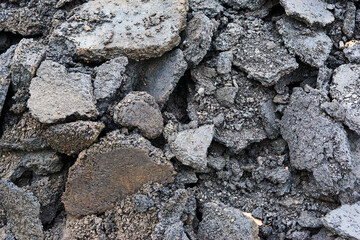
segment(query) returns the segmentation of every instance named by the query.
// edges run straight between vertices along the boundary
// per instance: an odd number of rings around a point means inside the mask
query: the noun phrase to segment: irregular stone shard
[[[193,12],[201,12],[208,16],[209,17],[214,17],[223,11],[224,8],[223,7],[219,2],[218,0],[189,0],[189,5]]]
[[[32,193],[26,192],[17,186],[7,179],[0,179],[0,201],[3,207],[6,209],[7,225],[6,227],[12,232],[17,239],[44,239],[43,231],[43,227],[40,219],[40,205],[37,200]]]
[[[32,115],[39,119],[43,123],[53,123],[57,121],[63,120],[67,117],[75,115],[82,117],[93,118],[97,116],[98,112],[94,102],[92,89],[91,76],[86,74],[74,72],[67,72],[65,66],[59,64],[55,62],[46,60],[40,66],[37,72],[37,77],[32,79],[30,87],[30,97],[28,101],[28,106]]]
[[[187,62],[185,61],[183,52],[179,49],[176,49],[163,55],[161,58],[153,59],[146,61],[142,64],[140,71],[139,81],[136,90],[143,91],[147,92],[154,97],[156,101],[159,105],[161,107],[166,103],[171,93],[172,93],[181,77],[183,76],[187,68]]]
[[[94,142],[95,142],[105,125],[101,122],[81,121],[77,121],[75,122],[62,124],[51,126],[45,133],[46,139],[50,146],[58,152],[63,153],[68,155],[72,155],[77,154],[83,150],[88,147]]]
[[[67,213],[77,217],[95,213],[101,213],[112,208],[117,201],[123,198],[127,195],[132,194],[141,188],[143,184],[154,182],[168,183],[173,181],[173,168],[171,164],[166,162],[165,158],[160,150],[152,146],[150,142],[138,135],[125,136],[116,131],[110,133],[105,137],[101,139],[99,143],[94,144],[88,149],[81,152],[75,164],[71,167],[63,199]]]
[[[215,202],[205,203],[203,210],[203,218],[199,225],[198,238],[202,240],[255,240],[259,240],[258,233],[259,232],[258,227],[254,220],[249,217],[244,215],[240,210],[231,207],[227,207],[220,203]]]
[[[333,231],[337,234],[341,236],[355,240],[359,238],[360,234],[360,201],[352,205],[344,205],[339,208],[332,211],[327,214],[324,218],[324,225],[329,229]]]
[[[356,41],[353,42],[345,47],[343,51],[346,57],[350,62],[351,63],[360,63],[360,42]]]
[[[233,55],[232,51],[227,51],[219,53],[219,55],[216,60],[217,72],[220,74],[226,74],[231,72],[232,65],[233,59]]]
[[[15,46],[10,47],[6,52],[0,55],[0,115],[1,117],[1,112],[4,104],[10,83],[11,80],[10,75],[11,71],[10,70],[12,60],[16,48],[16,44]]]
[[[342,29],[343,33],[349,38],[351,39],[354,34],[356,23],[356,7],[354,2],[347,2],[347,4],[345,16]]]
[[[189,22],[185,30],[185,39],[182,44],[183,48],[183,52],[186,59],[190,66],[195,66],[199,64],[205,56],[210,47],[213,34],[215,26],[207,16],[203,14],[199,13],[194,16]]]
[[[179,34],[185,27],[188,4],[187,0],[164,0],[147,1],[137,0],[131,1],[123,0],[119,1],[111,0],[94,0],[86,3],[77,8],[67,22],[63,23],[55,34],[56,35],[64,36],[76,45],[78,55],[85,59],[93,61],[104,59],[110,59],[123,54],[127,55],[131,59],[138,60],[159,57],[179,44],[181,40]]]
[[[222,51],[226,51],[230,49],[236,45],[237,44],[240,37],[245,36],[245,31],[240,23],[236,21],[233,22],[228,24],[224,30],[215,38],[214,43],[213,43],[216,50]]]
[[[259,24],[255,27],[254,24],[249,24],[248,27],[251,28],[250,34],[246,34],[235,47],[234,56],[234,65],[247,73],[249,78],[252,78],[261,82],[265,86],[270,86],[276,83],[282,77],[290,73],[298,67],[295,57],[289,54],[287,50],[281,44],[280,37],[274,34],[272,25],[268,23],[265,23],[259,20]]]
[[[312,30],[303,26],[303,24],[295,20],[288,18],[283,18],[278,21],[277,24],[278,29],[283,38],[285,45],[298,56],[299,56],[302,61],[314,67],[319,68],[324,65],[329,55],[332,48],[332,41],[324,32]]]
[[[222,2],[233,7],[233,8],[238,9],[249,8],[247,9],[254,10],[259,8],[267,1],[265,0],[221,0],[221,2]]]
[[[110,98],[115,94],[117,89],[121,86],[121,84],[124,80],[125,76],[124,75],[128,61],[127,57],[122,56],[111,60],[105,63],[100,66],[95,68],[96,76],[94,82],[94,95],[96,100]]]
[[[352,188],[355,180],[351,172],[353,165],[353,161],[349,144],[345,130],[342,126],[325,115],[322,111],[320,105],[329,100],[326,96],[317,90],[311,89],[309,93],[300,88],[295,88],[289,105],[285,110],[281,123],[281,133],[283,138],[287,141],[290,152],[290,162],[293,167],[300,170],[307,170],[312,173],[315,180],[318,191],[324,194],[332,193],[336,194],[349,188]]]
[[[152,96],[145,92],[132,92],[123,99],[120,102],[114,109],[114,121],[122,126],[131,127],[137,127],[144,136],[151,139],[158,137],[162,132],[164,127],[162,115],[157,104]]]
[[[174,140],[170,141],[170,146],[171,150],[175,155],[178,160],[184,164],[192,167],[197,170],[205,170],[207,166],[207,150],[211,143],[215,132],[214,125],[206,125],[195,129],[186,130],[181,132],[177,133]]]
[[[280,0],[280,4],[284,7],[287,15],[298,19],[310,25],[310,26],[315,25],[326,26],[334,21],[334,17],[332,13],[326,9],[326,4],[321,0],[304,0],[300,1],[296,0]]]

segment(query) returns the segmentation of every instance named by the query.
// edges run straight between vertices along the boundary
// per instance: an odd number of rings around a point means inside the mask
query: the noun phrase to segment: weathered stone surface
[[[42,224],[40,220],[40,205],[37,200],[32,193],[26,192],[17,186],[7,179],[0,179],[0,201],[2,205],[6,210],[7,224],[6,228],[8,228],[14,235],[18,239],[43,239],[43,228]]]
[[[52,148],[58,152],[63,153],[69,155],[73,155],[78,153],[88,147],[94,142],[95,142],[105,125],[101,122],[81,121],[76,121],[76,122],[61,124],[52,126],[45,132],[46,139],[49,144]]]
[[[170,141],[170,146],[171,150],[175,155],[179,161],[186,165],[190,166],[197,170],[202,170],[206,169],[207,165],[207,150],[211,143],[215,132],[213,125],[205,125],[195,129],[187,130],[177,133],[174,139]]]
[[[239,210],[235,208],[231,207],[227,207],[221,203],[215,202],[210,202],[205,204],[202,211],[203,213],[203,218],[199,225],[198,240],[203,240],[259,240],[258,233],[258,227],[254,221],[250,217],[246,216]]]
[[[295,58],[289,54],[287,50],[281,44],[280,38],[270,29],[274,28],[269,23],[265,23],[258,19],[258,24],[251,23],[248,26],[252,31],[244,36],[235,47],[234,56],[234,65],[247,73],[248,77],[260,81],[265,86],[270,86],[276,83],[282,77],[290,73],[298,67],[298,65]]]
[[[158,137],[162,132],[164,127],[162,115],[157,104],[152,96],[145,92],[133,92],[128,94],[125,98],[121,100],[114,110],[114,121],[122,126],[131,127],[137,127],[144,136],[152,139]]]
[[[351,63],[360,63],[360,42],[356,41],[353,41],[353,42],[345,47],[343,51],[346,57],[350,62]]]
[[[153,96],[158,104],[162,107],[166,102],[173,91],[176,85],[180,79],[184,74],[187,68],[187,62],[185,61],[183,52],[179,48],[165,54],[161,58],[153,59],[144,62],[141,67],[138,86],[137,84],[136,90],[143,91],[148,93]]]
[[[214,17],[223,11],[224,8],[223,7],[219,2],[218,0],[189,0],[189,5],[193,12],[198,13],[196,12],[201,12],[208,16],[209,17]]]
[[[180,38],[179,33],[185,28],[188,5],[187,0],[167,0],[145,1],[137,0],[131,1],[123,0],[119,1],[111,0],[97,0],[88,2],[78,7],[66,23],[62,24],[55,35],[64,36],[76,45],[78,55],[85,59],[93,61],[104,59],[110,59],[123,54],[127,55],[129,58],[137,60],[159,57],[176,46],[180,43]]]
[[[283,18],[278,21],[277,24],[278,29],[283,38],[285,45],[298,56],[299,56],[302,61],[314,67],[320,68],[324,65],[331,51],[333,43],[331,39],[323,32],[319,30],[312,30],[303,26],[303,24],[295,20],[288,18]]]
[[[356,7],[354,2],[348,1],[347,3],[345,17],[343,24],[342,30],[345,35],[349,38],[351,39],[354,34],[355,29],[356,25]]]
[[[259,8],[267,1],[265,0],[222,0],[220,1],[231,6],[235,8],[236,9],[240,9],[247,8],[251,10],[254,10]]]
[[[350,147],[345,130],[342,126],[325,115],[322,111],[320,105],[329,100],[327,96],[316,90],[312,89],[307,94],[302,88],[295,88],[289,105],[285,110],[281,123],[281,133],[283,138],[287,141],[290,152],[290,162],[293,167],[300,170],[307,170],[312,173],[315,180],[318,191],[325,194],[329,193],[338,193],[352,187],[355,181],[354,177],[351,173],[353,162]]]
[[[63,166],[62,162],[55,152],[51,151],[42,151],[38,152],[12,152],[2,153],[0,156],[0,178],[8,178],[12,180],[15,180],[20,177],[26,170],[30,170],[39,175],[45,175],[57,172],[61,170]]]
[[[125,197],[126,195],[134,193],[141,188],[143,184],[151,182],[160,182],[165,183],[173,181],[173,170],[172,165],[165,160],[162,152],[158,149],[152,146],[150,142],[138,135],[125,136],[116,131],[110,133],[105,137],[101,139],[99,143],[94,144],[88,149],[83,151],[79,156],[76,163],[71,167],[63,199],[67,213],[78,217],[94,213],[100,213],[112,208],[117,201]]]
[[[220,74],[226,74],[231,72],[232,65],[233,59],[233,55],[232,51],[224,51],[226,52],[221,52],[217,58],[216,61],[217,72]]]
[[[95,68],[96,76],[94,83],[94,95],[96,100],[108,98],[112,97],[120,86],[124,79],[124,75],[128,61],[127,57],[122,56],[111,60],[105,63],[100,66]]]
[[[324,225],[328,228],[333,231],[337,234],[341,236],[355,240],[359,238],[360,234],[360,201],[352,205],[344,205],[339,208],[332,211],[327,214],[324,218]]]
[[[234,22],[228,24],[224,30],[216,37],[214,42],[213,42],[215,49],[221,51],[225,51],[229,50],[237,44],[240,38],[241,37],[245,36],[246,33],[242,25],[238,21],[234,21]]]
[[[4,104],[10,83],[11,79],[10,80],[10,75],[11,71],[10,70],[12,60],[16,48],[16,44],[15,46],[10,47],[6,52],[0,55],[0,115],[1,117],[1,112]]]
[[[91,80],[91,76],[86,74],[75,72],[67,72],[66,67],[55,62],[46,60],[40,66],[37,72],[37,77],[32,79],[30,87],[30,97],[28,101],[28,106],[32,115],[39,119],[43,123],[53,123],[60,120],[63,120],[67,117],[75,115],[82,117],[93,118],[97,116],[98,114],[94,101],[92,85]]]
[[[265,130],[268,137],[268,138],[273,139],[277,138],[279,135],[279,125],[277,121],[278,121],[276,114],[276,107],[272,100],[269,100],[261,104],[261,117],[263,121],[264,127]]]
[[[205,56],[211,45],[212,38],[215,26],[212,22],[206,15],[200,13],[197,14],[189,21],[185,30],[185,38],[182,44],[184,56],[190,66],[195,66],[199,64]]]
[[[326,26],[334,21],[334,17],[332,13],[326,9],[326,4],[321,0],[304,0],[300,1],[296,0],[280,0],[280,4],[284,7],[287,15],[298,19],[305,22],[310,25],[315,25]]]

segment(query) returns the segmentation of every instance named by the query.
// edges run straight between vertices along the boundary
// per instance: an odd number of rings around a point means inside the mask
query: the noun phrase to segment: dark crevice
[[[30,186],[33,180],[34,175],[33,171],[29,170],[25,170],[20,177],[14,180],[13,183],[19,187]]]
[[[267,21],[271,21],[273,18],[277,18],[285,14],[285,9],[279,4],[277,4],[273,7],[272,7],[268,15],[264,20]]]

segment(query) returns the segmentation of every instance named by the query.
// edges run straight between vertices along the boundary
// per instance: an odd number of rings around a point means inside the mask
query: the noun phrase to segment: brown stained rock
[[[89,149],[81,153],[76,163],[70,170],[65,192],[63,196],[63,203],[68,214],[78,217],[95,213],[101,213],[115,206],[116,202],[122,199],[128,194],[132,194],[139,190],[144,184],[152,182],[158,182],[167,183],[173,181],[173,167],[168,163],[160,163],[162,156],[159,155],[161,151],[152,146],[146,139],[137,135],[127,136],[115,132],[110,134],[99,143],[94,145]]]

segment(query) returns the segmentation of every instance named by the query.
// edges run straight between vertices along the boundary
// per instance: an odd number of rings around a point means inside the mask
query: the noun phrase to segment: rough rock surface
[[[224,10],[223,9],[223,7],[218,0],[189,0],[189,5],[192,10],[197,13],[197,12],[201,12],[210,17],[214,17]]]
[[[148,93],[154,97],[159,106],[163,106],[167,101],[170,95],[173,91],[176,85],[180,79],[184,74],[188,66],[186,61],[185,61],[183,52],[178,48],[163,55],[162,57],[145,61],[141,64],[140,69],[140,73],[138,77],[138,83],[136,89],[140,91],[144,91]]]
[[[355,179],[350,173],[353,166],[353,162],[349,144],[345,130],[342,126],[324,115],[320,106],[324,102],[328,101],[327,97],[316,90],[312,90],[308,93],[297,87],[292,95],[290,103],[284,112],[284,115],[281,121],[281,133],[283,137],[288,143],[290,152],[290,162],[293,167],[300,170],[307,170],[311,172],[321,192],[333,192],[346,191],[346,188],[350,188],[354,183]]]
[[[173,181],[173,169],[171,164],[165,162],[161,163],[160,160],[165,161],[160,150],[152,146],[150,142],[138,135],[125,136],[116,131],[110,133],[105,137],[101,139],[99,143],[94,144],[88,149],[80,153],[76,163],[70,169],[69,175],[66,186],[66,190],[63,196],[66,211],[70,214],[78,217],[94,213],[101,213],[113,207],[117,201],[129,194],[133,194],[143,186],[141,185],[151,182],[161,182],[165,183]]]
[[[14,234],[17,239],[43,239],[43,228],[42,224],[40,220],[40,205],[34,195],[23,190],[17,186],[7,179],[0,179],[0,200],[1,204],[6,210],[6,215],[8,223],[7,225],[8,229],[7,230]]]
[[[324,225],[331,230],[335,232],[341,236],[352,239],[357,239],[360,235],[360,201],[352,205],[344,205],[339,208],[332,211],[327,214],[324,218]]]
[[[246,8],[253,10],[260,8],[266,1],[267,0],[222,0],[220,1],[231,6],[235,8],[235,9],[239,9]]]
[[[350,44],[346,47],[345,47],[343,51],[346,57],[350,62],[351,63],[359,63],[360,61],[360,43],[358,42],[352,42],[354,43]]]
[[[90,76],[86,74],[74,72],[67,72],[65,66],[64,66],[52,61],[44,61],[40,66],[37,72],[37,77],[32,79],[30,87],[30,97],[28,101],[28,106],[31,113],[43,123],[53,123],[57,121],[63,120],[67,117],[75,115],[82,117],[92,118],[97,116],[98,113],[94,103],[93,90]]]
[[[287,18],[285,18],[278,21],[277,24],[279,31],[283,38],[285,45],[298,56],[299,56],[302,61],[314,67],[320,68],[324,65],[330,53],[333,44],[331,39],[324,32],[320,31],[312,30],[303,26],[303,24],[297,21]]]
[[[10,74],[11,62],[15,52],[16,46],[13,46],[10,48],[4,53],[0,55],[0,61],[1,65],[0,70],[0,116],[2,111],[2,110],[8,91],[11,79],[10,78]]]
[[[212,202],[210,203],[206,203],[203,208],[203,218],[199,225],[199,239],[218,240],[236,240],[259,240],[258,233],[258,227],[254,221],[250,217],[246,216],[239,210],[235,208],[225,206],[221,203]]]
[[[45,135],[46,135],[46,139],[50,146],[57,151],[68,155],[72,155],[80,153],[83,150],[88,147],[94,142],[95,142],[104,127],[105,127],[103,123],[99,122],[83,121],[77,121],[75,122],[55,125],[46,130]]]
[[[334,17],[332,13],[326,9],[326,3],[321,0],[304,0],[300,1],[294,0],[280,0],[280,3],[284,8],[288,16],[294,17],[305,22],[310,25],[319,25],[324,27],[328,24],[332,23],[334,21]]]
[[[124,74],[128,63],[128,59],[123,56],[119,57],[111,60],[105,63],[100,66],[95,68],[96,76],[94,82],[94,95],[96,100],[110,98],[115,94],[117,89],[119,89],[125,77]]]
[[[123,54],[127,55],[129,58],[137,60],[158,57],[162,55],[176,46],[180,43],[180,38],[179,33],[185,28],[188,5],[187,0],[169,0],[143,1],[139,0],[131,1],[123,0],[119,1],[99,0],[93,0],[82,5],[75,11],[73,16],[58,29],[57,35],[64,36],[75,44],[79,56],[92,61],[102,59],[110,59]]]
[[[281,41],[279,37],[269,30],[270,25],[259,20],[257,24],[250,24],[246,27],[251,29],[250,34],[246,34],[235,47],[234,58],[234,65],[238,67],[247,73],[249,78],[252,78],[261,82],[265,86],[269,86],[275,84],[282,77],[290,73],[298,67],[298,65],[295,58],[289,54],[287,50],[281,45]]]
[[[195,66],[199,64],[205,56],[211,45],[211,42],[215,26],[207,16],[203,14],[196,14],[189,22],[185,30],[185,38],[182,44],[183,48],[183,51],[185,58],[190,66]]]
[[[177,133],[173,141],[170,142],[170,146],[171,150],[175,155],[179,161],[186,165],[190,166],[197,170],[204,170],[207,166],[207,150],[211,143],[214,135],[214,125],[206,125],[200,127],[196,129],[191,129],[187,130]]]
[[[152,96],[145,92],[133,92],[128,94],[125,98],[121,100],[114,110],[114,121],[122,126],[129,127],[137,127],[144,136],[151,139],[158,137],[162,132],[164,127],[162,115],[157,104]]]

